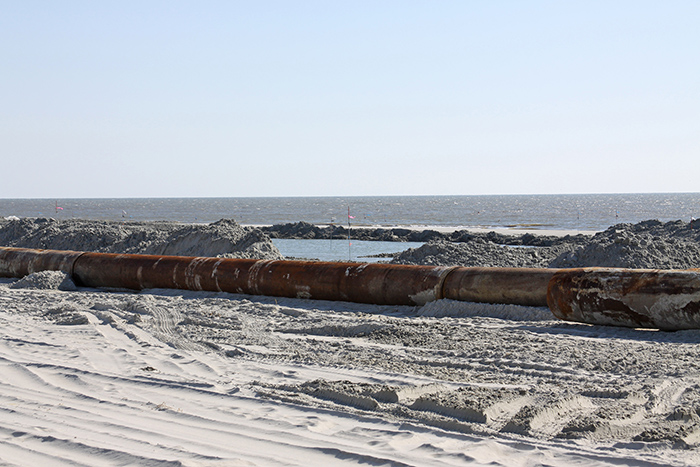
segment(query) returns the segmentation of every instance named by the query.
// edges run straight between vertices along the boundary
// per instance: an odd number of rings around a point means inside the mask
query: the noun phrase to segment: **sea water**
[[[665,221],[700,217],[700,193],[678,193],[674,194],[607,194],[434,196],[329,197],[207,198],[43,199],[0,199],[0,216],[71,218],[105,220],[166,221],[208,223],[225,218],[231,218],[242,224],[267,225],[304,221],[315,224],[336,224],[356,226],[477,227],[599,231],[618,223],[634,223],[649,219]]]

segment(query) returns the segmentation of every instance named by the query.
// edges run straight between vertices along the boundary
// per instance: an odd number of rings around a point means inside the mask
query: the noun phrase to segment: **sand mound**
[[[77,289],[73,281],[67,273],[60,271],[40,271],[28,275],[10,285],[10,288],[25,288],[30,289],[53,290],[73,291]]]
[[[556,258],[549,266],[554,267],[587,267],[591,266],[610,267],[671,269],[700,268],[700,222],[689,223],[678,221],[664,223],[652,220],[634,224],[619,224],[593,236],[590,242]]]
[[[391,263],[398,264],[446,265],[444,266],[458,265],[468,267],[547,267],[561,253],[568,250],[567,246],[518,248],[497,244],[480,238],[472,242],[464,243],[454,243],[442,240],[427,243],[419,248],[410,249],[396,255]]]
[[[505,244],[501,236],[491,238],[477,237],[459,244],[442,240],[430,242],[420,248],[410,249],[395,256],[391,263],[402,264],[450,265],[505,267],[545,267],[560,268],[583,267],[606,267],[672,269],[700,268],[700,222],[687,223],[682,221],[663,222],[651,220],[633,224],[619,224],[584,240],[580,237],[563,237],[559,243],[548,246],[528,246],[519,237]]]
[[[0,246],[101,252],[189,256],[228,257],[262,259],[281,259],[282,256],[266,234],[258,229],[240,226],[233,220],[223,220],[207,225],[198,225],[163,222],[117,222],[82,220],[60,220],[41,218],[27,218],[0,222]]]

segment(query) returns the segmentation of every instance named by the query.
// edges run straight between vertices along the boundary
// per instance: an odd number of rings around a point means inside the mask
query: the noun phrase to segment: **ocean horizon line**
[[[441,198],[462,197],[526,197],[530,196],[537,197],[564,196],[617,196],[640,195],[700,195],[700,191],[696,192],[681,191],[675,192],[602,192],[580,193],[532,193],[488,194],[418,194],[374,195],[270,195],[248,196],[116,196],[112,197],[106,196],[93,196],[80,197],[66,196],[44,197],[0,197],[0,201],[27,200],[115,200],[123,199],[128,200],[153,199],[201,199],[205,200],[212,199],[278,199],[295,198],[322,199],[357,198],[424,198],[437,197]]]

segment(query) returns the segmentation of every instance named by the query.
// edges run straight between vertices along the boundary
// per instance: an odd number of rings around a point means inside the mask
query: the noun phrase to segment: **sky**
[[[0,147],[2,174],[0,198],[229,197],[265,196],[442,195],[673,192],[700,192],[700,1],[628,1],[382,0],[324,1],[155,1],[0,0]]]

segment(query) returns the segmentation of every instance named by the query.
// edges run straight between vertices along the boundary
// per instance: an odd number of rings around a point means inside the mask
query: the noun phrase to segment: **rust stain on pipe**
[[[547,289],[549,281],[557,270],[541,268],[500,268],[458,267],[449,274],[445,281],[443,292],[444,297],[456,300],[489,303],[497,303],[514,304],[530,306],[547,306]]]
[[[561,270],[555,273],[549,284],[547,296],[549,306],[556,317],[565,320],[595,324],[651,328],[666,330],[700,329],[700,270],[640,270],[601,268],[582,268],[578,269]]]

